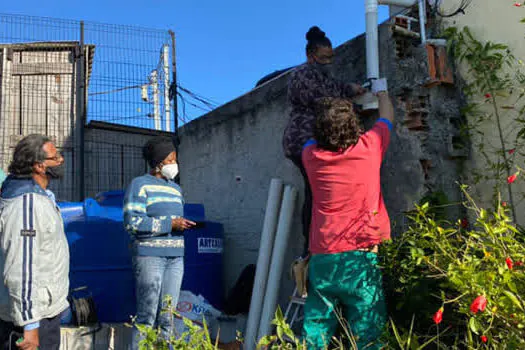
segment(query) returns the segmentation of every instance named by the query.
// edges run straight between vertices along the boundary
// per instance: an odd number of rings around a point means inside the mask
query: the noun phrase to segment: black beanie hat
[[[159,136],[149,140],[144,146],[143,149],[143,157],[148,163],[151,168],[155,168],[171,153],[176,151],[173,143],[171,139]]]

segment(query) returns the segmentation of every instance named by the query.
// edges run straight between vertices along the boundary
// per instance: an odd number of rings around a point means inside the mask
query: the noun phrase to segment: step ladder
[[[290,298],[290,300],[286,309],[284,317],[286,322],[289,324],[290,328],[292,328],[295,321],[301,321],[303,317],[299,318],[298,317],[298,316],[300,309],[304,306],[306,299],[298,295],[297,288],[294,288],[294,290],[293,294]],[[293,308],[293,313],[291,318],[289,321],[289,316],[292,311]]]

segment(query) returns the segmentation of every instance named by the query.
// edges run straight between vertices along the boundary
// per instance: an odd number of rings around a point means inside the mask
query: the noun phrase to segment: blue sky
[[[336,46],[364,32],[364,0],[334,0],[312,1],[285,0],[249,1],[216,0],[186,1],[130,0],[126,1],[96,0],[80,3],[62,0],[20,0],[2,2],[2,12],[9,13],[131,25],[174,30],[177,35],[177,49],[178,79],[182,85],[221,104],[229,101],[249,91],[261,77],[274,71],[304,62],[305,33],[311,25],[319,25],[328,35]],[[380,21],[387,17],[388,8],[380,6]],[[192,109],[187,112],[192,119],[199,116],[202,112]]]

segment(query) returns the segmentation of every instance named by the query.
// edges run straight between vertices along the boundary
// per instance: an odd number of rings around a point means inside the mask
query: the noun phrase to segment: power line
[[[216,105],[220,104],[219,103],[211,99],[197,93],[193,92],[190,91],[190,90],[183,87],[179,84],[178,87],[185,90],[186,91],[200,98],[205,100],[210,103]]]
[[[90,93],[87,95],[91,96],[107,94],[118,92],[126,90],[140,88],[146,84],[140,84],[142,85],[137,85],[127,86],[120,88],[110,90],[106,91],[96,92]]]
[[[203,104],[208,108],[213,110],[214,109],[217,107],[217,104],[211,102],[205,98],[199,96],[191,91],[184,88],[179,85],[180,90],[195,100]]]
[[[181,120],[185,123],[187,122],[186,115],[186,103],[183,97],[180,93],[177,93],[177,95],[181,98],[182,106],[182,110],[183,112],[181,116],[179,116]]]

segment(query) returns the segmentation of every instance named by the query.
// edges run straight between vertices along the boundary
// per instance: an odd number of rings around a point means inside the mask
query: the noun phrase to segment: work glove
[[[372,93],[376,94],[383,91],[388,91],[387,80],[386,78],[379,78],[381,79],[376,79],[372,80],[371,87],[371,89]]]

